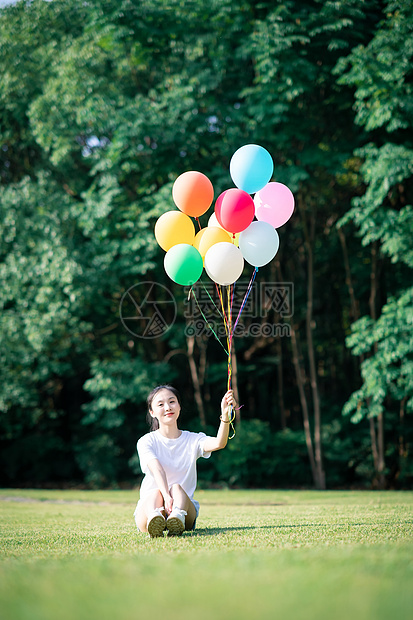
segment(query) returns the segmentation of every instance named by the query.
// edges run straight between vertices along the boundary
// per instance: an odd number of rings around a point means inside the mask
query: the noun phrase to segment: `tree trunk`
[[[342,229],[338,227],[338,232],[342,248],[343,254],[344,264],[346,276],[346,283],[348,288],[350,299],[351,304],[352,316],[354,321],[358,320],[360,317],[359,305],[355,295],[348,256],[346,241],[344,233]]]
[[[340,227],[338,232],[343,252],[346,281],[349,293],[353,320],[356,321],[360,318],[359,304],[355,296],[347,250],[345,235]],[[379,472],[380,463],[376,427],[374,418],[369,418],[369,424],[371,447],[375,472]],[[375,320],[376,314],[376,261],[372,260],[371,286],[369,303],[370,305],[370,314]],[[363,353],[359,357],[359,364],[361,366],[365,358]],[[369,400],[367,400],[367,406],[369,406]]]
[[[375,422],[374,418],[369,418],[370,435],[371,441],[371,445],[374,467],[377,473],[379,466],[379,457],[377,443],[377,436],[376,431]]]
[[[404,427],[405,423],[405,407],[408,397],[404,397],[400,403],[400,409],[399,413],[400,419],[399,444],[399,448],[398,455],[399,457],[398,462],[398,466],[397,477],[404,473],[403,471],[406,466],[406,461],[408,454],[407,446],[406,444],[404,435],[405,431]]]
[[[280,423],[283,430],[287,428],[286,411],[285,409],[283,383],[284,379],[283,366],[283,358],[282,341],[280,335],[275,339],[275,343],[277,358],[277,391],[280,416]],[[276,261],[271,263],[271,275],[272,281],[277,281],[277,271],[280,267],[280,257]],[[281,322],[281,315],[277,314],[275,318],[275,323]]]
[[[319,489],[318,472],[315,459],[311,431],[309,416],[309,410],[305,392],[303,372],[301,368],[298,346],[297,335],[292,320],[289,320],[290,328],[293,364],[294,366],[299,394],[303,418],[303,423],[305,434],[305,439],[312,475],[314,486]],[[277,266],[281,283],[283,280],[280,263],[278,261]]]
[[[407,457],[407,453],[404,438],[405,411],[405,405],[408,397],[404,397],[400,403],[400,409],[399,413],[400,419],[399,445],[399,461]],[[399,470],[400,468],[400,462],[399,464]]]
[[[377,417],[377,441],[376,446],[377,462],[375,463],[376,467],[376,474],[378,487],[381,489],[385,488],[385,477],[384,473],[385,469],[384,444],[384,414],[380,413]],[[371,273],[371,280],[369,304],[371,317],[375,322],[377,319],[377,306],[378,252],[378,242],[376,241],[372,244],[371,253],[372,258]],[[375,346],[375,350],[377,353],[377,343]]]
[[[312,473],[313,481],[316,488],[319,488],[318,470],[316,465],[310,425],[308,405],[305,393],[304,384],[299,359],[298,347],[296,333],[292,321],[290,321],[292,350],[293,354],[293,363],[295,370],[301,405],[303,416],[303,423],[304,427],[306,444]]]
[[[283,363],[282,346],[282,342],[280,336],[276,340],[276,350],[278,363],[277,364],[277,384],[278,400],[280,413],[280,417],[281,427],[283,430],[287,428],[286,414],[284,401],[283,378]]]
[[[195,336],[187,336],[187,351],[188,359],[192,381],[194,388],[194,395],[195,401],[197,405],[199,416],[200,422],[203,427],[206,427],[206,419],[204,407],[201,392],[201,388],[198,374],[197,367],[194,356]]]
[[[305,218],[302,200],[300,200],[301,211],[306,243],[308,263],[307,298],[306,329],[310,376],[310,381],[314,412],[314,436],[315,458],[317,470],[317,488],[325,489],[325,474],[323,464],[321,438],[321,414],[315,357],[313,338],[312,332],[313,328],[313,304],[314,288],[313,284],[314,274],[314,264],[313,247],[315,236],[315,223],[316,219],[314,209],[310,214],[310,230],[309,232]]]
[[[381,412],[377,417],[378,433],[377,431],[378,447],[378,484],[380,489],[384,489],[386,485],[385,474],[385,461],[384,454],[385,450],[384,441],[384,416]]]
[[[201,336],[195,339],[198,346],[199,352],[198,376],[199,378],[200,387],[204,389],[205,378],[207,366],[207,342],[208,342],[207,338]]]

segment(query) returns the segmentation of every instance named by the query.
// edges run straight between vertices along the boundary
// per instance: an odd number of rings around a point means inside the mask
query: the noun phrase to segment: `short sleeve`
[[[137,443],[137,450],[139,458],[141,470],[145,474],[149,473],[148,462],[153,459],[157,458],[154,447],[150,432],[139,439]]]
[[[205,452],[204,449],[204,444],[206,440],[208,437],[205,433],[201,432],[199,433],[198,434],[198,454],[197,458],[208,458],[211,456],[211,452]]]

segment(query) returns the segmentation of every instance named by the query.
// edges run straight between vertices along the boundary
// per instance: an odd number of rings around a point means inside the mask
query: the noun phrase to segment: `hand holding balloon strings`
[[[205,316],[196,296],[193,286],[190,289],[188,297],[192,295],[203,318],[206,324],[210,329],[224,350],[227,355],[228,359],[227,391],[231,389],[232,369],[232,340],[241,315],[253,286],[258,269],[259,268],[255,268],[249,283],[236,318],[234,322],[232,317],[233,313],[233,302],[234,298],[235,284],[226,287],[226,292],[227,312],[225,309],[225,302],[223,293],[220,285],[215,285],[221,305],[222,314],[205,287],[204,288],[205,291],[220,315],[223,319],[227,338],[227,348],[225,348],[220,339]],[[230,439],[235,436],[235,430],[233,423],[235,416],[235,411],[232,407],[230,415],[230,421],[233,433]]]

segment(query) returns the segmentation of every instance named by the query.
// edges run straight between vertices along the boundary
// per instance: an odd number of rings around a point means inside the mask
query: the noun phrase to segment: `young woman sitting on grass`
[[[151,425],[151,431],[139,439],[137,447],[141,468],[145,476],[140,487],[140,497],[134,514],[137,527],[142,532],[149,532],[151,537],[161,537],[166,529],[171,536],[181,535],[184,530],[193,530],[199,511],[199,503],[193,499],[197,481],[196,462],[199,457],[209,458],[211,453],[226,447],[228,437],[231,407],[237,406],[231,389],[222,397],[220,423],[216,437],[208,436],[204,433],[195,433],[178,429],[178,420],[181,409],[181,403],[178,391],[173,386],[163,385],[155,388],[148,396],[148,420]]]

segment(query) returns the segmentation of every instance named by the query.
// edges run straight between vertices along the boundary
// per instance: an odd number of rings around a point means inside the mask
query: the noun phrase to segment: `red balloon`
[[[232,188],[223,192],[218,198],[215,205],[215,213],[219,224],[226,230],[232,233],[237,233],[243,231],[250,225],[254,217],[255,211],[255,206],[252,197],[244,191],[236,188]]]

